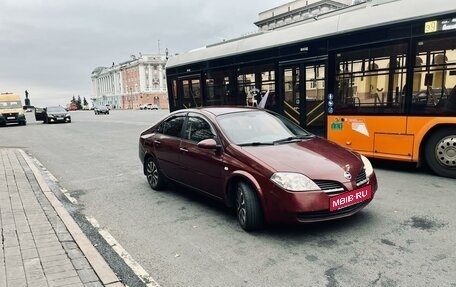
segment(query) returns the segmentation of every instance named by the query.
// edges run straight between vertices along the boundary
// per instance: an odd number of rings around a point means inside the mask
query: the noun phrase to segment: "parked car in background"
[[[154,104],[153,104],[148,103],[148,104],[141,105],[139,108],[141,110],[158,110],[158,105]]]
[[[67,105],[67,110],[74,111],[78,110],[78,107],[76,103],[71,103]]]
[[[265,223],[302,223],[329,220],[353,215],[365,207],[372,200],[377,189],[377,179],[371,164],[367,158],[308,132],[284,117],[273,112],[253,108],[210,107],[206,108],[175,111],[153,126],[141,133],[139,140],[139,156],[143,166],[143,171],[151,188],[155,190],[162,190],[168,181],[177,182],[223,202],[228,206],[235,208],[240,226],[247,231],[260,228]]]
[[[141,110],[145,110],[149,109],[149,107],[153,104],[143,104],[145,105],[140,105],[139,108]]]
[[[94,111],[95,115],[104,114],[109,114],[109,109],[105,106],[98,106],[94,108]]]
[[[66,123],[71,123],[71,118],[70,114],[67,109],[61,106],[49,106],[51,107],[41,108],[35,108],[35,119],[38,121],[43,121],[43,123],[55,123],[59,122]]]
[[[0,93],[0,126],[5,126],[8,124],[12,123],[20,125],[26,125],[26,119],[21,101],[20,96],[12,93]]]

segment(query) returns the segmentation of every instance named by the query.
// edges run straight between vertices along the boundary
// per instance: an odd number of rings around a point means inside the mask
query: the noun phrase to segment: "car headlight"
[[[373,174],[373,168],[371,163],[365,156],[361,155],[360,155],[363,162],[367,178],[368,177]]]
[[[319,186],[317,185],[310,179],[304,175],[299,173],[283,172],[277,172],[272,175],[270,179],[275,183],[284,189],[292,191],[303,191],[316,190],[320,190]]]
[[[68,112],[65,116],[65,117],[69,117],[70,115]]]

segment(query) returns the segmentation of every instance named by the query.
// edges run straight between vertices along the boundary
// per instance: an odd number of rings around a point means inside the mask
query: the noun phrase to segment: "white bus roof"
[[[405,21],[451,13],[456,13],[456,0],[400,0],[380,5],[374,5],[366,4],[359,9],[348,8],[345,13],[335,13],[328,17],[322,16],[316,20],[306,21],[302,23],[288,26],[280,29],[268,31],[236,40],[230,40],[218,44],[197,49],[168,58],[167,68],[176,67],[206,60],[246,53],[303,41],[315,39],[342,33],[384,25],[397,23]]]

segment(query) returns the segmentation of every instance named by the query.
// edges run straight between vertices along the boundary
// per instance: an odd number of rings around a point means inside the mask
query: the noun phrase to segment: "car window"
[[[66,112],[66,110],[62,107],[48,107],[47,110],[48,113]]]
[[[173,117],[164,121],[159,131],[166,135],[178,137],[180,137],[184,121],[184,116],[176,116],[178,117]]]
[[[191,115],[188,119],[185,132],[184,138],[193,141],[197,142],[201,141],[205,139],[214,138],[214,135],[211,129],[210,125],[207,121],[203,119],[198,117],[192,117]]]
[[[219,116],[217,119],[223,131],[234,144],[242,144],[251,142],[266,143],[270,143],[291,137],[306,136],[310,134],[298,126],[283,118],[275,114],[260,110],[252,111],[232,113]]]

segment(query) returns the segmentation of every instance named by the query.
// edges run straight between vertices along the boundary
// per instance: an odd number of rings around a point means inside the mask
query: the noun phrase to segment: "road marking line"
[[[161,287],[144,269],[141,265],[134,260],[131,256],[115,239],[107,230],[100,228],[99,224],[95,218],[86,216],[87,220],[97,229],[99,233],[113,249],[124,261],[140,279],[142,281],[146,284],[147,287]],[[30,156],[35,163],[49,176],[52,181],[58,183],[58,180],[35,158]],[[68,190],[64,188],[58,187],[61,191],[72,203],[77,204],[77,200],[69,194]]]
[[[144,269],[140,264],[135,261],[132,257],[115,239],[106,229],[100,228],[99,224],[95,218],[86,216],[87,220],[97,229],[99,233],[113,249],[124,261],[141,280],[145,283],[147,287],[161,287]]]
[[[78,204],[78,202],[76,198],[72,197],[70,193],[69,193],[67,189],[63,188],[60,188],[60,191],[66,196],[69,201],[76,205]]]

